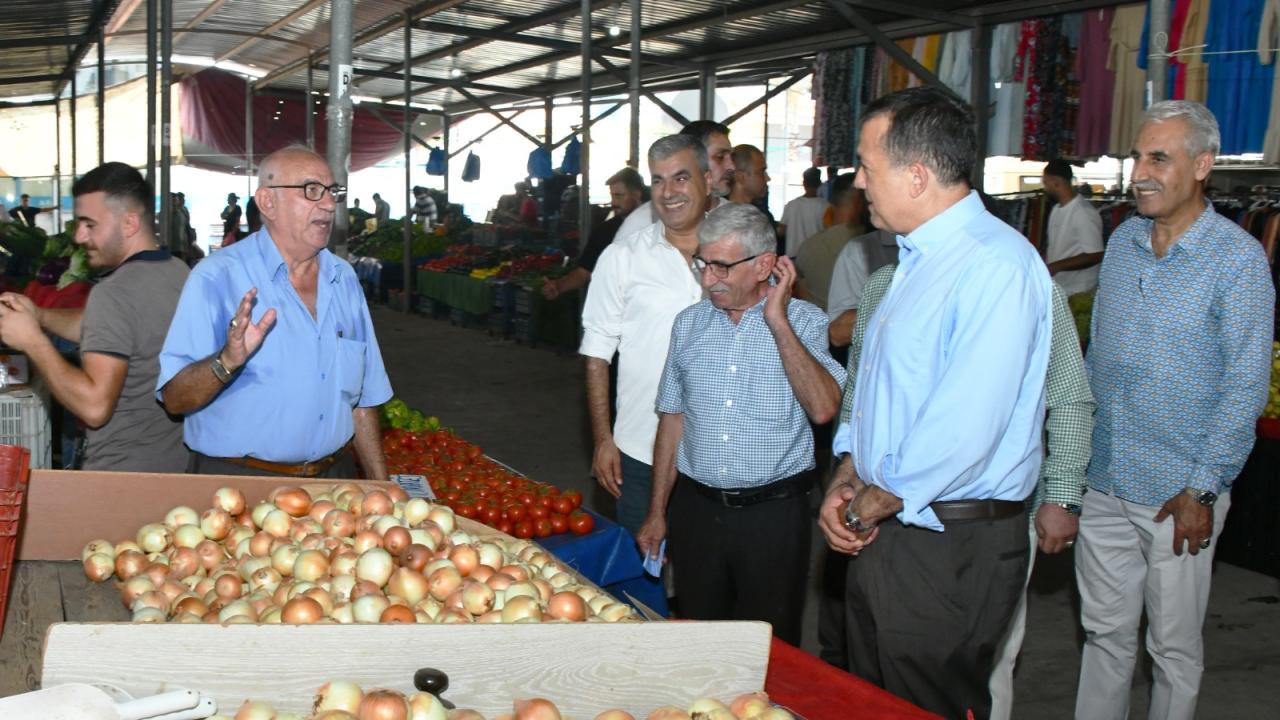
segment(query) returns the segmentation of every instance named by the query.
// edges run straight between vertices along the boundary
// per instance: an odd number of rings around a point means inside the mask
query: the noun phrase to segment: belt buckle
[[[730,498],[737,498],[741,496],[741,491],[731,491],[720,489],[720,494],[723,505],[728,508],[739,508],[743,506],[730,502]]]

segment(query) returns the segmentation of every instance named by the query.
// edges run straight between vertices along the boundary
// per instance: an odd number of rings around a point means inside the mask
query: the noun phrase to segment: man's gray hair
[[[729,239],[737,240],[742,246],[747,256],[776,252],[777,236],[767,217],[758,209],[752,205],[743,203],[725,203],[708,213],[699,228],[698,237],[699,245],[708,245]]]
[[[661,137],[653,143],[648,150],[648,163],[650,167],[657,163],[685,150],[693,150],[700,169],[703,173],[709,172],[710,168],[708,154],[704,145],[697,137],[683,134],[675,134]]]
[[[1219,124],[1211,111],[1204,105],[1198,102],[1182,100],[1168,100],[1152,104],[1146,111],[1142,119],[1142,124],[1153,122],[1163,122],[1179,119],[1185,122],[1190,130],[1186,140],[1188,151],[1193,158],[1203,153],[1209,153],[1216,157],[1221,149]]]

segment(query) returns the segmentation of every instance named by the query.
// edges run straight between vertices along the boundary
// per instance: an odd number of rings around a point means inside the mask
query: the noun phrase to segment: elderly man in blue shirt
[[[269,155],[261,165],[255,199],[263,214],[264,228],[196,265],[186,282],[161,353],[157,395],[170,413],[184,416],[185,443],[193,451],[189,472],[209,474],[257,474],[308,477],[355,477],[355,469],[349,448],[353,446],[369,479],[386,480],[376,407],[393,396],[362,289],[350,265],[326,250],[336,206],[347,190],[336,184],[326,159],[299,145]]]
[[[1243,229],[1214,211],[1201,190],[1220,147],[1218,121],[1202,104],[1169,100],[1149,107],[1133,146],[1132,186],[1140,215],[1116,228],[1101,265],[1086,364],[1098,408],[1075,560],[1085,638],[1075,717],[1096,720],[1127,717],[1140,620],[1145,606],[1148,622],[1146,647],[1154,662],[1150,718],[1194,718],[1203,664],[1202,628],[1210,589],[1213,549],[1230,505],[1229,492],[1254,443],[1256,420],[1266,404],[1276,294],[1261,245]]]
[[[654,557],[667,533],[666,509],[670,500],[670,550],[682,616],[691,618],[770,621],[777,637],[799,645],[808,565],[810,509],[808,497],[815,485],[813,436],[808,422],[825,423],[838,411],[845,371],[827,352],[827,315],[813,304],[790,298],[797,273],[790,259],[776,254],[776,235],[764,214],[749,204],[726,204],[709,213],[698,231],[698,250],[693,260],[709,297],[677,315],[656,402],[660,416],[654,451],[654,483],[649,513],[637,537],[641,550]]]
[[[1051,281],[1042,261],[1023,237],[989,213],[967,183],[977,157],[974,118],[970,106],[938,89],[916,88],[883,97],[867,107],[861,128],[857,185],[865,190],[874,225],[897,234],[901,257],[891,287],[871,318],[863,345],[850,419],[838,428],[834,448],[841,461],[820,511],[819,523],[831,548],[860,556],[850,564],[847,582],[852,670],[864,678],[947,718],[990,714],[989,682],[998,645],[1007,629],[1025,582],[1028,559],[1027,499],[1033,494],[1041,461],[1046,377],[1051,335]]]

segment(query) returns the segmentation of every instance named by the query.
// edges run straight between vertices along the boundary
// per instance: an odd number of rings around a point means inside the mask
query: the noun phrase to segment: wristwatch
[[[853,511],[853,501],[851,500],[846,507],[844,513],[844,524],[850,531],[860,534],[867,533],[876,527],[876,523],[865,524]]]
[[[210,364],[211,369],[216,378],[224,385],[228,384],[231,380],[234,373],[226,368],[220,359],[219,354],[215,354],[211,359]]]
[[[1079,516],[1081,513],[1082,508],[1080,504],[1057,503],[1052,503],[1055,505],[1065,510],[1072,515]]]
[[[1211,491],[1202,491],[1191,488],[1186,488],[1185,492],[1195,498],[1198,503],[1207,507],[1213,507],[1219,495]]]

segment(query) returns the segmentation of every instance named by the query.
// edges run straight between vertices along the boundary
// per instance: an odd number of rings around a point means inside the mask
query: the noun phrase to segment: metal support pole
[[[71,174],[73,181],[77,176],[77,96],[78,92],[76,75],[79,73],[73,68],[69,87],[70,89],[70,126],[71,144],[70,148]]]
[[[170,128],[171,124],[172,44],[173,35],[172,8],[173,0],[162,0],[160,11],[161,35],[161,80],[160,110],[161,150],[161,157],[159,170],[161,211],[160,216],[160,230],[158,236],[161,248],[174,248],[171,217],[173,210],[170,183],[171,155]]]
[[[1168,77],[1168,54],[1169,33],[1171,21],[1169,0],[1153,0],[1150,5],[1149,54],[1147,61],[1148,104],[1162,101],[1169,98]]]
[[[313,75],[314,65],[312,61],[313,53],[308,56],[306,76],[306,91],[304,100],[305,122],[305,136],[307,146],[313,150],[315,149],[315,123],[316,103],[313,97],[314,80]]]
[[[105,111],[105,32],[103,28],[99,28],[97,43],[97,90],[96,97],[97,119],[97,143],[98,153],[97,157],[98,165],[105,164],[105,151],[104,147],[105,135],[104,129]]]
[[[553,143],[554,127],[553,116],[554,102],[552,97],[549,96],[544,99],[544,138],[543,147],[550,151]]]
[[[403,312],[407,313],[411,312],[412,252],[412,240],[413,236],[409,211],[412,207],[413,201],[411,190],[411,167],[410,158],[412,146],[411,138],[413,118],[410,111],[412,58],[412,13],[405,11],[405,18],[403,50],[405,65],[403,87],[405,102],[403,122],[404,170],[406,209],[403,224]]]
[[[699,120],[714,120],[716,85],[716,76],[714,67],[710,65],[704,65],[699,72]]]
[[[772,98],[769,87],[769,79],[765,79],[766,99],[763,105],[763,114],[764,114],[762,126],[763,128],[761,149],[767,160],[769,149],[769,102]]]
[[[252,179],[254,175],[254,116],[253,109],[254,85],[252,81],[247,81],[245,99],[245,162],[246,198],[252,196]]]
[[[629,156],[628,165],[635,169],[639,169],[640,99],[641,40],[642,22],[641,0],[630,0],[631,11],[629,85],[630,122],[629,143]]]
[[[443,181],[446,198],[450,203],[449,192],[450,192],[449,167],[451,155],[450,148],[450,115],[444,114],[441,121],[443,145],[445,160],[445,172],[443,176]]]
[[[62,161],[61,134],[61,102],[55,98],[55,154],[54,185],[55,205],[56,209],[55,213],[56,229],[60,230],[63,226],[62,221],[61,165]]]
[[[592,214],[590,200],[590,174],[589,169],[591,134],[590,110],[592,86],[592,29],[591,25],[592,5],[591,0],[581,0],[581,91],[582,113],[579,194],[579,250],[586,249],[590,236]]]
[[[327,159],[336,184],[346,186],[350,165],[350,154],[353,111],[351,96],[353,74],[352,55],[353,0],[332,0],[330,6],[330,51],[329,96],[327,112]],[[338,203],[330,241],[329,249],[340,257],[346,257],[348,224],[345,200]]]
[[[146,153],[147,169],[147,180],[154,194],[156,187],[156,106],[156,81],[155,74],[157,58],[157,43],[156,39],[157,23],[156,0],[146,0],[146,41],[147,63],[146,95],[148,99],[147,120],[147,149]]]
[[[981,22],[972,32],[971,53],[971,76],[970,95],[975,113],[976,125],[976,160],[971,181],[972,186],[980,191],[984,189],[985,181],[985,162],[989,145],[989,119],[991,110],[989,100],[991,87],[990,76],[990,52],[991,26]]]

